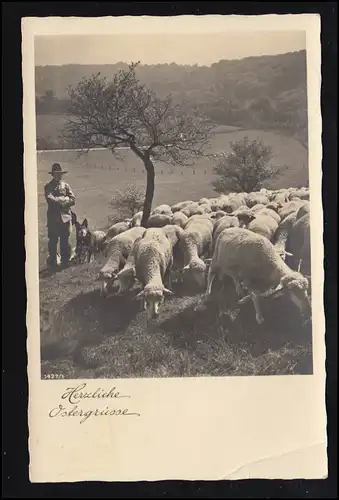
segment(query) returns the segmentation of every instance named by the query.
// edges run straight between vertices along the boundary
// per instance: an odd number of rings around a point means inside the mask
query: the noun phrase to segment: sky
[[[302,50],[306,49],[306,36],[305,31],[257,31],[259,32],[230,34],[224,33],[198,34],[131,35],[43,35],[35,36],[35,65],[94,64],[113,64],[119,62],[126,62],[139,61],[143,64],[171,63],[192,65],[196,64],[208,66],[223,59],[239,59],[250,56],[271,55],[280,54]]]

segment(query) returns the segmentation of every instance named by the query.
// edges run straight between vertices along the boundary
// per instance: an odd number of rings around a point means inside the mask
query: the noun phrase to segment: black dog
[[[76,230],[76,243],[75,258],[76,262],[80,263],[91,262],[94,255],[94,239],[92,234],[88,227],[88,220],[85,218],[81,224],[75,219],[74,223]]]

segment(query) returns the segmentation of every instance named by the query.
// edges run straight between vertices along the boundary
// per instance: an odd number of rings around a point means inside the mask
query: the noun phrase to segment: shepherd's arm
[[[51,205],[56,205],[60,206],[64,201],[64,197],[55,197],[49,189],[48,186],[45,186],[44,190],[45,194],[45,198],[48,204]]]
[[[69,184],[66,184],[66,194],[69,198],[69,200],[68,204],[70,207],[75,205],[75,201],[76,199],[75,195],[72,190]]]

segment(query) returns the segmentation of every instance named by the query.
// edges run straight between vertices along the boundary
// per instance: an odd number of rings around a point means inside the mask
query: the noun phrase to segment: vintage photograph
[[[22,25],[22,43],[26,271],[30,478],[34,482],[276,479],[325,478],[327,473],[325,386],[325,328],[323,304],[323,220],[321,190],[322,156],[320,19],[316,16],[187,16],[131,16],[87,18],[26,18]]]
[[[38,222],[41,379],[72,379],[292,375],[313,374],[311,287],[310,203],[308,139],[308,104],[306,31],[284,30],[188,34],[41,34],[34,36],[34,54]]]

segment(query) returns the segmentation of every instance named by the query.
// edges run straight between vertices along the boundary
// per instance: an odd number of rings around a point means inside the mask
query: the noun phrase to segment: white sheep
[[[211,207],[209,203],[202,203],[204,204],[199,204],[199,205],[205,214],[206,213],[211,213],[212,211]]]
[[[278,212],[282,220],[286,217],[292,213],[297,211],[303,205],[308,203],[308,201],[290,201],[286,203],[279,209],[279,211]]]
[[[212,240],[212,251],[214,251],[215,245],[219,235],[225,229],[233,227],[239,227],[240,223],[238,217],[229,215],[227,215],[222,218],[216,221],[216,222],[213,229]]]
[[[291,261],[296,269],[306,276],[310,276],[311,272],[310,247],[310,214],[306,213],[300,217],[301,208],[296,215],[296,220],[290,230],[288,241],[293,257]]]
[[[203,198],[205,197],[201,198],[197,203],[200,205],[202,205],[206,204],[210,205],[210,200],[207,198]]]
[[[173,292],[167,288],[164,283],[170,282],[170,274],[173,261],[173,250],[178,242],[183,229],[178,226],[172,225],[168,225],[162,228],[151,228],[147,229],[142,238],[137,241],[133,248],[133,254],[135,273],[135,277],[141,284],[143,289],[136,297],[136,299],[143,299],[148,319],[158,317],[160,307],[164,300],[164,296],[169,295],[173,295]]]
[[[179,202],[171,206],[171,209],[173,213],[177,212],[178,211],[182,211],[182,209],[186,207],[186,206],[191,204],[194,203],[192,200],[187,200],[185,201]]]
[[[297,214],[298,213],[294,212],[286,217],[280,222],[272,241],[277,252],[284,261],[286,260],[286,256],[292,256],[292,253],[288,251],[288,238],[290,234],[292,228],[296,220]]]
[[[253,196],[248,197],[247,202],[247,206],[250,208],[254,207],[254,206],[259,204],[266,205],[270,202],[269,201],[268,197],[258,194],[256,194]]]
[[[298,255],[302,252],[303,243],[298,244],[303,237],[296,236],[294,244],[291,244],[291,240],[294,228],[299,219],[303,217],[307,214],[309,214],[309,203],[305,203],[298,210],[291,213],[281,221],[275,234],[273,242],[276,250],[282,258],[284,260],[286,260],[286,256],[293,258],[289,260],[289,265],[295,269],[295,261],[299,262]],[[304,259],[307,264],[307,255]],[[292,251],[297,254],[292,253]]]
[[[188,217],[182,212],[180,211],[176,211],[171,220],[171,224],[176,225],[177,225],[183,228],[187,221],[188,221]]]
[[[168,215],[172,215],[172,211],[170,206],[166,204],[164,204],[157,206],[151,213],[151,215],[161,214]]]
[[[270,240],[272,240],[276,231],[278,228],[280,220],[280,216],[274,211],[270,209],[264,208],[259,211],[255,213],[255,219],[250,222],[248,226],[248,229],[253,232],[261,235],[265,237]]]
[[[259,301],[260,296],[266,296],[279,290],[290,294],[291,299],[299,308],[302,313],[310,313],[310,303],[308,295],[308,282],[305,277],[289,268],[276,252],[273,245],[267,238],[243,228],[231,228],[225,230],[219,235],[211,262],[208,274],[206,293],[206,300],[211,295],[213,282],[216,278],[222,280],[225,276],[233,279],[237,291],[240,295],[244,288],[249,292],[248,296],[242,298],[238,303],[243,303],[252,298],[256,315],[256,319],[259,324],[264,321],[261,311]]]
[[[222,210],[218,210],[218,211],[212,213],[211,216],[212,219],[216,219],[217,220],[227,215],[227,213],[226,212]]]
[[[204,210],[201,207],[201,206],[196,203],[193,202],[193,203],[186,205],[181,211],[188,217],[199,214],[204,214]]]
[[[203,260],[203,257],[209,257],[211,252],[213,226],[213,222],[207,217],[196,215],[189,219],[185,226],[179,242],[179,247],[178,261],[181,261],[178,265],[182,270],[183,276],[187,276],[189,274],[196,283],[201,287],[205,285],[206,273],[207,267]]]
[[[135,241],[139,237],[143,235],[146,229],[141,227],[135,227],[117,235],[108,243],[107,253],[108,259],[106,263],[100,271],[98,276],[98,280],[102,281],[102,289],[101,291],[103,295],[108,295],[112,288],[117,274],[124,266]]]
[[[114,224],[108,229],[106,234],[107,240],[109,240],[113,238],[117,235],[126,231],[130,228],[130,224],[126,222],[119,222]]]
[[[264,208],[265,208],[265,205],[261,204],[258,204],[256,205],[250,209],[253,214],[257,213],[258,212]]]
[[[293,194],[294,197],[298,197],[302,200],[309,200],[309,191],[305,189],[299,189],[301,190],[294,191]]]
[[[171,223],[172,215],[158,214],[154,214],[149,217],[149,218],[147,222],[147,228],[153,228],[151,227],[157,228],[155,227],[160,228],[165,226]]]

